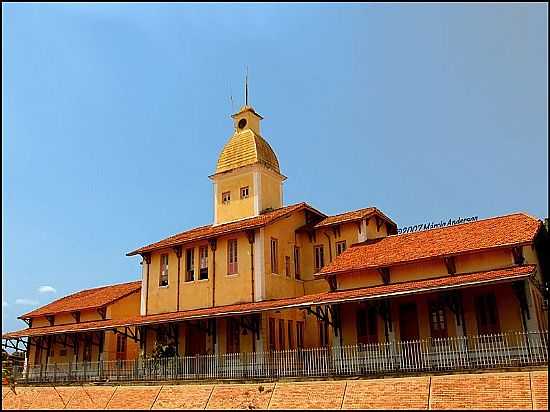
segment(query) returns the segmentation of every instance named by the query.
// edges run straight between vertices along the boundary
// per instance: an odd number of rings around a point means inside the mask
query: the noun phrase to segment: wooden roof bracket
[[[444,262],[446,266],[448,274],[450,275],[454,275],[456,272],[456,267],[455,260],[454,256],[450,256],[448,257],[444,257]]]
[[[383,267],[377,269],[381,277],[382,281],[384,285],[388,285],[390,282],[390,268],[388,267]]]
[[[331,316],[335,336],[339,336],[339,332],[341,329],[341,322],[340,305],[338,304],[333,304],[328,306],[328,310]]]
[[[72,317],[74,318],[76,323],[80,323],[80,311],[74,311],[72,312],[71,313]]]
[[[521,246],[517,246],[512,248],[512,252],[513,256],[514,264],[518,265],[522,265],[524,263],[525,259],[523,253],[523,249]]]
[[[512,282],[512,287],[516,297],[520,305],[521,310],[525,315],[528,321],[530,319],[530,315],[529,310],[527,299],[527,291],[525,287],[526,282],[522,280]]]
[[[213,252],[216,251],[217,247],[217,238],[212,238],[208,239],[208,240],[210,248]]]
[[[138,327],[136,326],[134,331],[131,327],[125,327],[124,333],[116,328],[114,328],[111,330],[115,335],[118,334],[126,337],[131,339],[135,342],[137,343],[141,343],[141,341]]]
[[[148,266],[151,262],[151,254],[148,252],[144,252],[146,253],[142,253],[141,255],[146,264],[148,264]]]
[[[330,275],[325,278],[329,285],[330,291],[332,292],[337,290],[337,281],[336,276],[332,275]]]
[[[102,320],[105,320],[106,318],[106,307],[104,306],[97,309],[98,314],[100,315]]]
[[[4,339],[3,337],[2,342],[2,347],[5,348],[9,349],[13,349],[16,351],[20,351],[19,345],[22,344],[22,349],[27,352],[27,345],[25,341],[21,338],[12,338]]]
[[[204,326],[203,320],[200,319],[196,321],[195,322],[191,321],[188,322],[188,325],[199,330],[208,334],[209,330],[208,325]]]
[[[259,339],[259,324],[258,319],[256,316],[252,315],[253,316],[243,316],[239,317],[240,325],[243,329],[250,331],[254,335],[256,336],[256,339]]]
[[[334,327],[334,323],[330,321],[329,314],[329,309],[325,310],[320,306],[316,306],[316,310],[314,310],[309,306],[301,310],[305,310],[309,313],[313,315],[318,319]]]
[[[255,230],[253,229],[248,229],[245,231],[249,244],[253,244],[255,240]]]

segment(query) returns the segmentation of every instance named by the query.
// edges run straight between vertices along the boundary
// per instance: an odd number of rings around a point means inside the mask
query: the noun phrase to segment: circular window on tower
[[[238,123],[238,128],[240,129],[244,129],[242,128],[246,127],[247,123],[246,119],[241,119]]]

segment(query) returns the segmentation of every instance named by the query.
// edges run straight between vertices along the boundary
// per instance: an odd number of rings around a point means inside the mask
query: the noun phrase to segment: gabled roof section
[[[327,217],[319,222],[313,226],[315,229],[345,223],[356,221],[371,217],[377,216],[393,226],[397,229],[397,224],[375,207],[369,207],[365,208],[356,210],[342,213]]]
[[[276,220],[293,212],[300,211],[305,209],[324,217],[325,215],[304,202],[279,208],[262,214],[258,216],[218,225],[211,225],[198,227],[175,235],[127,253],[127,257],[156,250],[184,244],[190,242],[212,238],[223,235],[264,226]]]
[[[394,235],[353,245],[320,271],[320,276],[384,267],[440,257],[451,256],[498,248],[525,245],[531,243],[542,226],[542,221],[523,213],[518,213],[453,226],[400,235]]]
[[[115,301],[140,290],[141,288],[141,281],[134,281],[132,282],[112,285],[84,290],[70,295],[54,301],[46,305],[18,317],[22,319],[44,316],[54,315],[62,313],[100,308]]]

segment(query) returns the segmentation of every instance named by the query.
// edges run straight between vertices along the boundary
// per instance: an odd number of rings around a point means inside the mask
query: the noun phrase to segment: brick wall
[[[379,379],[338,380],[333,381],[238,384],[197,384],[138,386],[104,386],[16,387],[16,395],[7,387],[2,387],[2,406],[6,409],[204,409],[424,409],[548,409],[548,371],[541,370],[529,372],[509,372],[431,376]]]

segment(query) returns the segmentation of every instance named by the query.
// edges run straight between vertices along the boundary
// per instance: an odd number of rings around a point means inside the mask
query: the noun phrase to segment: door
[[[376,307],[371,306],[367,308],[362,308],[357,311],[356,316],[356,325],[357,337],[358,343],[367,344],[378,343],[378,331],[377,316]]]
[[[447,323],[445,309],[443,305],[437,302],[429,302],[429,317],[431,336],[433,338],[447,338],[448,336]]]
[[[126,360],[127,357],[126,352],[127,342],[127,338],[125,335],[117,334],[116,355],[116,360]]]
[[[41,364],[42,352],[42,343],[43,345],[42,339],[43,338],[40,337],[36,338],[35,354],[34,363],[35,365],[39,365]]]
[[[226,321],[226,353],[240,353],[240,327],[239,322],[235,319],[231,318]]]
[[[408,303],[400,305],[399,314],[400,336],[401,341],[406,341],[415,340],[419,339],[419,328],[418,323],[417,308],[415,303]]]
[[[206,332],[203,330],[196,327],[191,326],[186,329],[186,333],[185,340],[186,341],[185,350],[186,356],[190,356],[201,355],[206,354]]]
[[[478,295],[475,299],[475,306],[478,330],[479,335],[496,334],[500,333],[500,329],[497,306],[496,299],[494,293]]]

